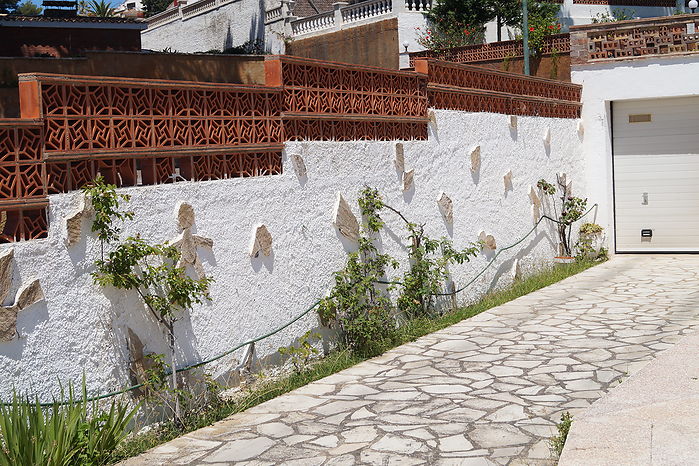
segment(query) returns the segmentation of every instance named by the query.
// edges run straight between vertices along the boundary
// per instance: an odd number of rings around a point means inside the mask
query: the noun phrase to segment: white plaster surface
[[[514,243],[533,226],[528,188],[541,178],[553,180],[557,171],[571,174],[580,195],[585,195],[580,140],[576,132],[577,120],[520,117],[517,132],[510,132],[508,115],[436,110],[438,133],[431,133],[429,141],[405,141],[405,167],[415,170],[414,187],[404,193],[394,164],[395,142],[287,142],[285,153],[303,155],[309,177],[298,179],[286,154],[283,175],[121,189],[132,196],[128,206],[137,216],[124,225],[123,235],[141,234],[148,241],[164,241],[180,233],[171,212],[180,201],[191,203],[197,215],[192,233],[214,239],[214,248],[199,251],[207,275],[215,279],[211,289],[212,302],[198,306],[176,324],[179,366],[215,356],[250,338],[260,335],[290,320],[327,293],[333,282],[333,273],[344,266],[347,251],[357,246],[341,237],[331,222],[336,193],[342,191],[358,217],[357,194],[365,184],[378,188],[388,203],[413,221],[425,222],[428,235],[452,237],[457,248],[471,244],[482,229],[498,238],[498,248]],[[85,371],[89,393],[103,393],[128,384],[127,326],[133,329],[145,345],[145,352],[165,352],[164,338],[134,295],[94,285],[90,273],[101,251],[85,219],[82,238],[71,248],[65,247],[65,216],[79,205],[80,193],[50,196],[50,226],[48,239],[13,244],[16,264],[12,295],[20,283],[38,277],[47,299],[19,313],[18,328],[21,338],[0,345],[0,393],[8,393],[14,387],[47,398],[58,390],[58,380],[78,382]],[[554,254],[551,228],[543,225],[521,247],[503,254],[494,267],[458,298],[460,302],[472,301],[488,289],[509,284],[515,258],[524,274],[550,261]],[[406,231],[395,215],[385,212],[386,228],[381,232],[380,248],[405,262]],[[318,324],[314,312],[257,346],[260,357],[270,354]],[[274,250],[269,257],[250,258],[248,249],[251,230],[263,222],[274,235]],[[451,269],[457,287],[463,284],[493,256],[488,250],[470,262]],[[447,226],[434,200],[442,190],[453,199],[454,223]],[[484,156],[479,173],[471,174],[469,149],[478,143]],[[208,367],[215,376],[223,373],[233,365],[231,355]],[[550,152],[541,145],[541,133],[550,126],[553,134]],[[513,170],[513,189],[505,191],[501,177],[505,170]]]
[[[185,19],[150,27],[141,32],[142,48],[157,51],[169,48],[173,51],[188,53],[203,52],[214,49],[220,50],[240,45],[249,40],[264,39],[265,34],[264,15],[264,3],[260,1],[240,0],[225,4],[214,10]]]
[[[588,194],[591,200],[600,204],[598,223],[606,229],[612,245],[610,251],[614,251],[613,236],[614,220],[613,203],[611,101],[699,95],[699,80],[694,78],[699,75],[699,61],[696,55],[680,57],[661,57],[606,63],[581,65],[572,67],[571,76],[572,82],[583,85],[581,115],[585,130],[578,133],[583,142],[583,158],[585,162],[585,172]]]

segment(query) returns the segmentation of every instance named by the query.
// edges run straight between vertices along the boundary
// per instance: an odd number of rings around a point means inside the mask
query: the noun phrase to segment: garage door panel
[[[699,97],[687,97],[670,99],[614,102],[613,117],[614,178],[617,252],[649,251],[699,251],[699,110]],[[640,232],[645,229],[652,230],[652,238],[642,238]],[[642,122],[632,123],[628,120],[631,115]],[[647,193],[647,204],[643,205],[644,193]]]

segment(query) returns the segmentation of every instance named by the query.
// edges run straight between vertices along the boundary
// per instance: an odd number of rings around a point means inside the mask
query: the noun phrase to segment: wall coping
[[[578,32],[608,31],[612,30],[636,28],[646,26],[660,26],[664,25],[691,22],[692,20],[699,21],[699,13],[689,14],[667,16],[663,17],[647,18],[611,22],[607,23],[596,23],[572,26],[569,29],[571,34]]]

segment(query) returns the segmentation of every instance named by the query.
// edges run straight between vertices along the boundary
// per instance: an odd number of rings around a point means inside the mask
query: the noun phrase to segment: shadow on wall
[[[36,303],[21,311],[17,314],[16,327],[17,336],[10,341],[0,342],[2,350],[2,356],[19,362],[23,356],[23,352],[26,340],[26,335],[32,334],[39,325],[49,320],[48,306],[47,301],[44,299]]]

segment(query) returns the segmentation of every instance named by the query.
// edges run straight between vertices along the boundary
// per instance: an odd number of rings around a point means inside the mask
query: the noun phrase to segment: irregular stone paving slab
[[[664,353],[603,398],[597,401],[587,410],[578,416],[573,423],[560,459],[560,466],[614,466],[623,464],[646,465],[699,465],[699,378],[699,332],[685,337],[676,345]]]
[[[403,465],[438,464],[483,465],[544,465],[556,463],[547,444],[563,411],[576,415],[683,336],[699,328],[699,256],[619,256],[602,265],[390,351],[385,354],[161,446],[125,463],[129,465],[186,464],[287,464],[310,465],[352,464]]]

